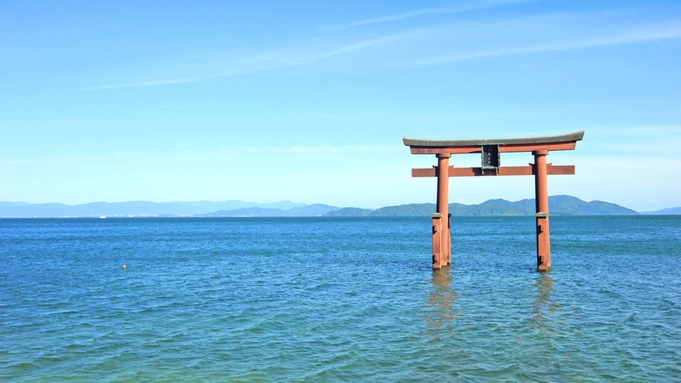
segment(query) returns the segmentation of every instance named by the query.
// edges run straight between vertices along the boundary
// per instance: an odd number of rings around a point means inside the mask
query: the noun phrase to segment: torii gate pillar
[[[466,140],[426,140],[403,137],[404,144],[410,147],[412,154],[435,154],[438,160],[438,167],[422,169],[412,169],[412,177],[437,177],[437,212],[432,215],[433,269],[438,269],[451,263],[451,244],[450,221],[448,196],[449,192],[448,181],[449,177],[473,176],[494,176],[535,175],[535,181],[537,256],[537,269],[542,272],[550,269],[551,263],[547,174],[575,174],[575,167],[571,165],[563,166],[555,166],[546,163],[546,157],[551,150],[574,150],[577,142],[583,139],[584,131],[569,134],[557,136],[503,139]],[[534,157],[534,163],[527,166],[500,166],[500,152],[531,152]],[[481,167],[471,168],[456,168],[448,164],[452,154],[470,154],[481,153]]]
[[[538,150],[533,152],[535,159],[534,167],[535,179],[535,194],[536,216],[537,254],[537,267],[539,271],[546,271],[551,267],[550,244],[549,215],[547,173],[546,162],[547,150]]]
[[[449,194],[449,158],[452,156],[448,153],[440,153],[436,155],[438,159],[437,176],[437,199],[436,208],[438,216],[433,215],[433,234],[434,238],[433,255],[433,268],[438,269],[451,263],[451,236],[449,206],[448,198]],[[437,241],[438,245],[435,247],[435,235],[438,236]]]

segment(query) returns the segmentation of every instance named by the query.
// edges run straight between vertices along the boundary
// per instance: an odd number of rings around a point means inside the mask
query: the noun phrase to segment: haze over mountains
[[[526,199],[514,202],[501,199],[492,199],[476,205],[467,205],[453,202],[449,206],[449,212],[454,216],[501,216],[505,215],[522,216],[535,215],[535,199]],[[637,215],[636,211],[615,204],[599,201],[586,202],[575,197],[565,195],[549,196],[549,210],[552,215]],[[428,216],[435,211],[435,204],[430,203],[383,207],[375,210],[347,208],[331,212],[327,216]]]
[[[673,207],[671,208],[667,208],[655,211],[649,212],[641,212],[641,214],[660,215],[681,215],[681,207]]]
[[[285,217],[323,216],[336,217],[351,217],[428,216],[435,211],[435,205],[430,203],[389,206],[376,209],[344,208],[321,204],[305,204],[286,201],[263,204],[233,200],[220,202],[205,201],[189,202],[173,202],[159,203],[143,201],[121,202],[112,203],[100,202],[77,205],[68,205],[57,203],[33,204],[22,202],[0,202],[0,217],[5,218],[99,217]],[[640,213],[633,210],[611,203],[599,201],[586,202],[578,198],[565,195],[548,197],[551,215],[631,215]],[[479,204],[467,205],[456,203],[450,204],[450,211],[454,216],[534,215],[534,198],[513,202],[500,199],[493,199]],[[646,212],[641,214],[681,214],[681,207],[651,212]]]
[[[144,201],[116,202],[112,203],[99,202],[76,205],[67,205],[59,203],[31,204],[24,202],[0,202],[0,217],[18,217],[22,218],[33,217],[39,218],[56,217],[88,217],[111,216],[121,217],[136,216],[189,216],[222,210],[232,210],[248,208],[273,209],[287,210],[298,207],[306,206],[306,204],[286,201],[282,202],[263,204],[234,200],[220,202],[206,201],[184,202],[169,202],[159,203]]]

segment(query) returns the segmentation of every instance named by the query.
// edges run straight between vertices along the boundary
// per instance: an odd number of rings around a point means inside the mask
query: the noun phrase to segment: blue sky
[[[76,1],[0,1],[0,201],[83,203],[98,201],[177,201],[237,199],[258,202],[290,201],[374,208],[394,204],[435,201],[435,179],[411,179],[410,168],[434,166],[434,156],[414,156],[401,143],[402,136],[435,139],[518,137],[563,134],[585,129],[585,137],[575,151],[549,153],[548,162],[577,165],[577,175],[549,177],[549,193],[617,203],[641,211],[681,205],[681,3],[672,1],[346,1],[268,2]],[[532,177],[451,178],[450,201],[478,203],[491,198],[514,200],[534,197]],[[503,165],[522,165],[533,161],[530,154],[510,154],[501,157]],[[455,166],[476,166],[479,156],[453,156]]]

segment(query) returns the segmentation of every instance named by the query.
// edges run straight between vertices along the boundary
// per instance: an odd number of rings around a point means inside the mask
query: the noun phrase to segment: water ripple
[[[430,230],[428,219],[210,219],[0,220],[0,255],[5,262],[0,274],[0,381],[103,381],[419,381],[681,381],[681,335],[681,219],[674,217],[552,217],[553,271],[536,273],[532,220],[525,217],[456,218],[453,233],[453,266],[434,272],[429,268]]]

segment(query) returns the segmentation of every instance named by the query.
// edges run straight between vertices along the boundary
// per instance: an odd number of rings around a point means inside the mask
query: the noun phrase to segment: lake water
[[[306,381],[552,381],[681,381],[681,216],[555,217],[551,217],[552,272],[537,273],[533,217],[453,217],[453,266],[437,271],[430,270],[430,218],[333,218],[0,219],[0,381],[29,382],[225,381],[229,382]]]

